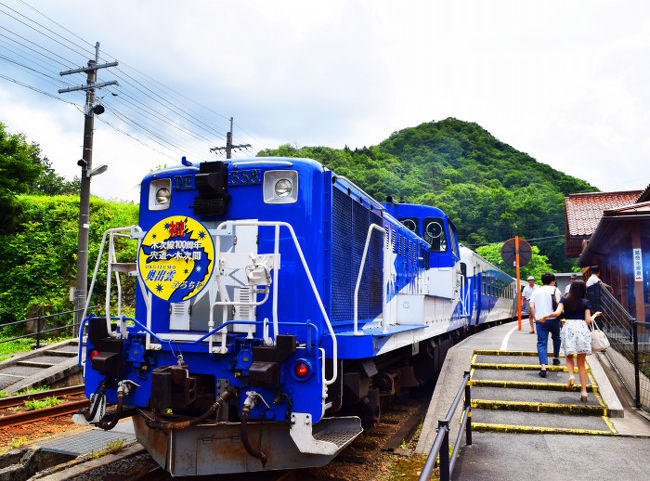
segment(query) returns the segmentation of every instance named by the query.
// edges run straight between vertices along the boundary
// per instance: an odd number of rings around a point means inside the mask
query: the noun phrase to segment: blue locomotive
[[[83,418],[108,430],[121,418],[132,416],[137,437],[159,464],[175,476],[241,472],[325,465],[363,431],[363,424],[379,420],[383,398],[431,380],[442,363],[446,349],[476,325],[509,319],[515,314],[514,280],[459,243],[453,222],[439,209],[427,206],[377,202],[357,186],[313,160],[293,158],[254,158],[195,165],[184,159],[182,165],[153,172],[142,181],[139,225],[107,232],[108,274],[105,317],[88,317],[88,338],[83,358],[89,407]],[[122,315],[120,273],[129,272],[137,277],[137,295],[134,318]],[[137,263],[116,263],[114,241],[126,237],[137,240]],[[116,406],[106,411],[107,402]]]

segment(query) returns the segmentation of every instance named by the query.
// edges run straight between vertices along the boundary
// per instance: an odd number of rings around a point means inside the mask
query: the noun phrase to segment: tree
[[[0,121],[0,202],[3,207],[0,213],[0,221],[6,230],[12,230],[15,225],[16,217],[18,213],[15,201],[16,195],[23,194],[36,194],[53,195],[78,193],[80,181],[76,178],[72,182],[55,173],[50,161],[42,155],[40,147],[36,143],[29,144],[23,134],[9,134],[4,125]]]

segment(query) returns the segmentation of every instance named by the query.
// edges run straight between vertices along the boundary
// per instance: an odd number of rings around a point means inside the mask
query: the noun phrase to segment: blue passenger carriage
[[[454,223],[435,207],[378,202],[352,183],[310,159],[282,158],[255,158],[195,165],[184,160],[181,166],[154,171],[142,181],[139,225],[107,232],[108,274],[119,288],[119,271],[137,275],[138,289],[134,319],[121,315],[121,301],[111,304],[107,293],[106,318],[90,317],[85,362],[86,389],[92,405],[83,418],[109,430],[120,417],[133,416],[137,437],[159,463],[176,476],[325,465],[362,431],[362,424],[380,419],[382,398],[430,380],[442,362],[446,349],[469,328],[513,317],[513,280],[458,242]],[[116,264],[113,243],[116,235],[137,240],[137,262],[133,265]],[[104,413],[105,402],[116,404],[115,410]]]

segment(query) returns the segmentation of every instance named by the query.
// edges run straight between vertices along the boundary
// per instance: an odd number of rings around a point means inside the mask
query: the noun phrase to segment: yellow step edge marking
[[[617,432],[613,424],[610,420],[608,416],[602,416],[602,418],[606,424],[607,424],[610,429],[612,433],[612,434],[616,434]]]
[[[540,364],[514,364],[484,363],[472,362],[471,367],[478,369],[490,369],[517,370],[540,370],[541,368]],[[561,366],[547,365],[547,371],[558,372],[568,372],[567,367]],[[574,368],[574,373],[578,372],[578,368]],[[589,369],[586,370],[590,373]]]
[[[570,414],[591,415],[607,415],[606,409],[600,406],[576,404],[550,403],[526,401],[509,401],[493,400],[473,399],[471,402],[471,408],[499,410],[514,410],[528,412],[540,412]]]
[[[485,355],[508,356],[526,356],[537,357],[538,353],[535,351],[510,351],[488,350],[475,350],[474,353],[480,355]],[[551,352],[547,354],[550,358],[554,354]],[[565,357],[563,354],[558,357]]]
[[[570,389],[568,389],[566,383],[555,383],[541,382],[519,381],[489,380],[477,379],[470,380],[470,386],[483,387],[498,387],[505,388],[528,389],[533,389],[559,391],[576,392],[580,391],[580,386],[576,384]],[[587,385],[587,392],[598,392],[598,386],[590,385]]]
[[[477,356],[477,354],[473,354],[470,365],[472,365],[475,363]],[[470,379],[472,379],[474,375],[474,371],[475,371],[473,367],[471,367],[470,370]]]
[[[479,431],[509,432],[518,433],[547,434],[571,434],[594,435],[611,435],[616,433],[614,432],[600,430],[596,430],[572,428],[561,428],[534,426],[496,424],[472,422],[472,431]]]
[[[596,392],[595,395],[596,398],[603,408],[608,408],[602,397],[599,392]],[[596,384],[596,383],[595,379],[590,371],[587,374],[588,378],[591,382],[592,384]]]

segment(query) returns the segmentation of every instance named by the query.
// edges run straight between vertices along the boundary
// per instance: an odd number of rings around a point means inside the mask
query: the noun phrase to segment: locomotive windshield
[[[403,225],[416,234],[419,235],[418,222],[418,218],[414,217],[403,217],[405,218],[400,218],[399,220]]]
[[[444,227],[443,220],[439,218],[424,218],[424,238],[429,244],[432,251],[437,252],[443,252],[447,250],[447,239]]]

